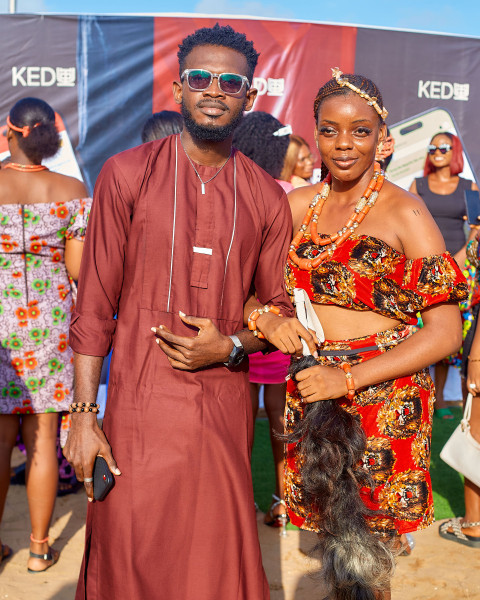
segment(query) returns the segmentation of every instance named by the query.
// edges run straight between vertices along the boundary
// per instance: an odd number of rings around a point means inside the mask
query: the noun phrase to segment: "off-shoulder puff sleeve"
[[[435,304],[446,302],[459,302],[468,298],[468,290],[466,281],[456,262],[446,251],[445,254],[406,260],[402,289],[412,292],[411,299],[414,311],[418,311]]]
[[[466,250],[466,254],[467,258],[474,267],[477,269],[480,263],[479,249],[479,234],[477,233],[476,237],[467,244]]]
[[[73,206],[71,218],[65,232],[65,239],[75,239],[80,241],[84,241],[85,236],[92,203],[92,198],[85,198],[83,199],[77,199],[72,201]]]

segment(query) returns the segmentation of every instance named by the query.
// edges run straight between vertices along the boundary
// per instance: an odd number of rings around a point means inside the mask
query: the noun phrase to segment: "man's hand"
[[[67,442],[63,451],[64,455],[70,464],[74,467],[77,479],[84,482],[85,489],[90,502],[93,501],[93,469],[96,456],[102,456],[106,461],[111,472],[115,475],[122,475],[112,455],[111,448],[106,439],[104,434],[97,424],[96,416],[92,414],[77,413],[72,415],[72,425]]]
[[[318,365],[302,370],[294,376],[297,383],[297,387],[304,401],[308,403],[332,399],[339,398],[347,394],[347,390],[345,373],[341,369]]]
[[[219,331],[210,319],[191,316],[178,312],[180,317],[184,323],[198,328],[198,333],[196,337],[188,337],[175,335],[163,325],[150,328],[156,337],[156,341],[161,349],[166,355],[172,367],[179,370],[192,371],[217,363],[227,362],[233,346],[232,340]]]

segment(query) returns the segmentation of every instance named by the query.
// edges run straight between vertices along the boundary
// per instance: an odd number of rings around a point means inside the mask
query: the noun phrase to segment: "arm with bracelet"
[[[96,457],[101,456],[105,459],[111,472],[116,475],[122,475],[113,457],[111,448],[97,421],[98,407],[96,400],[103,362],[103,356],[90,356],[74,353],[75,377],[75,401],[70,406],[72,426],[64,451],[64,455],[74,468],[78,480],[84,482],[86,492],[89,502],[93,501],[93,470]]]

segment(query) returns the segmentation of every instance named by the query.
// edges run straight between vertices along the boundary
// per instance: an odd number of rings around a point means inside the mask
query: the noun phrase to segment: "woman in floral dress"
[[[80,265],[84,235],[90,204],[85,187],[79,180],[51,172],[41,164],[42,160],[56,154],[60,146],[60,140],[55,124],[55,113],[47,103],[35,98],[25,98],[15,104],[7,119],[7,139],[12,160],[0,170],[0,518],[3,513],[10,477],[10,458],[19,430],[27,450],[26,484],[32,530],[27,570],[35,572],[44,571],[56,562],[59,554],[48,546],[48,533],[57,491],[58,469],[56,449],[58,413],[68,411],[73,378],[72,354],[67,339],[70,317],[73,306],[72,281],[77,278]],[[1,545],[0,560],[12,554],[9,546]]]

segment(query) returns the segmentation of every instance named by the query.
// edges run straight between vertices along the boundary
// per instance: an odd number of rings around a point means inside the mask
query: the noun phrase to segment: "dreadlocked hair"
[[[181,43],[177,55],[179,62],[179,69],[180,77],[185,69],[185,62],[187,57],[195,47],[208,45],[226,47],[234,50],[244,55],[246,59],[248,68],[247,77],[250,83],[252,82],[254,71],[258,62],[259,54],[254,47],[253,42],[247,40],[246,35],[235,31],[231,26],[221,26],[217,23],[211,28],[202,28],[197,30],[192,34],[186,37]]]
[[[371,478],[362,463],[366,446],[366,439],[358,417],[349,413],[335,399],[311,403],[306,406],[303,418],[297,424],[293,432],[285,437],[285,442],[296,444],[298,453],[301,458],[298,465],[302,483],[302,503],[308,511],[319,515],[322,526],[314,552],[320,554],[322,565],[320,575],[329,588],[329,595],[323,600],[373,600],[382,598],[382,592],[388,589],[394,570],[394,557],[386,539],[382,540],[371,533],[366,518],[376,513],[366,507],[360,496],[360,487],[371,486]],[[308,356],[292,363],[289,373],[292,378],[302,370],[318,364],[312,356]]]

